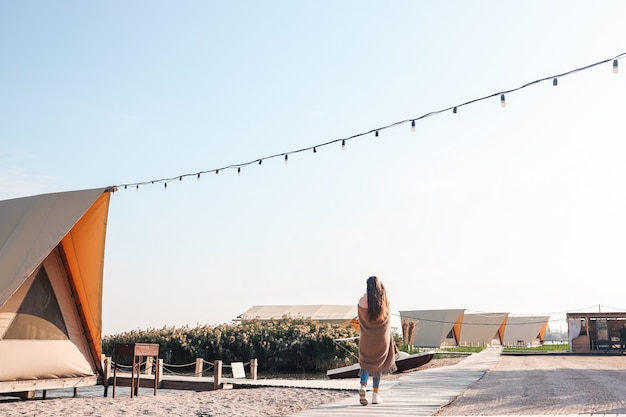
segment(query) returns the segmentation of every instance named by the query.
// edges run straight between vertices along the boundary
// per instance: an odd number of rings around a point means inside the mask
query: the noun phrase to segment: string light
[[[500,96],[501,106],[506,107],[505,94],[517,91],[541,82],[552,80],[553,85],[557,87],[559,78],[589,69],[612,61],[613,73],[619,73],[618,60],[626,55],[626,53],[622,53],[614,57],[597,62],[562,73],[539,79],[532,81],[515,88],[491,94],[470,100],[466,102],[442,109],[429,112],[417,117],[398,121],[366,132],[358,133],[348,137],[333,140],[313,146],[256,159],[250,162],[235,164],[200,172],[181,175],[171,178],[165,178],[141,182],[122,184],[118,187],[124,186],[124,190],[129,186],[134,186],[137,192],[140,185],[154,184],[156,182],[163,182],[166,189],[167,183],[178,178],[180,182],[185,176],[197,175],[198,181],[202,173],[214,172],[218,175],[220,170],[227,169],[231,169],[237,167],[237,174],[241,175],[241,167],[249,165],[257,162],[261,165],[263,159],[269,159],[281,156],[284,156],[286,162],[289,154],[311,150],[317,154],[317,147],[330,145],[337,142],[341,142],[344,150],[346,140],[362,137],[374,132],[375,137],[379,137],[379,131],[395,127],[402,124],[411,123],[411,131],[414,131],[416,121],[429,117],[434,116],[449,110],[456,114],[458,107],[464,106],[475,103],[495,97]]]
[[[345,140],[342,140],[341,147],[341,148],[344,152],[346,149],[346,144]]]
[[[284,162],[286,166],[288,163],[288,154],[285,154]]]

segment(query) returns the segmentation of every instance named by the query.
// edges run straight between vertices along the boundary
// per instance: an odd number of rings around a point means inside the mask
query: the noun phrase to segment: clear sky
[[[166,326],[227,323],[252,306],[266,304],[357,304],[369,275],[377,275],[387,287],[393,310],[464,308],[471,312],[562,315],[567,311],[625,309],[626,245],[626,145],[623,120],[626,101],[626,60],[621,60],[621,73],[614,75],[611,62],[560,78],[556,88],[550,80],[506,95],[505,109],[497,96],[417,121],[414,133],[408,123],[346,141],[346,151],[337,143],[290,155],[286,166],[282,156],[243,167],[239,177],[235,168],[178,181],[119,190],[111,199],[104,270],[103,334]],[[493,1],[318,1],[314,2],[116,1],[4,1],[0,2],[0,199],[148,181],[207,171],[346,138],[601,61],[626,52],[626,2],[538,1],[511,2]]]

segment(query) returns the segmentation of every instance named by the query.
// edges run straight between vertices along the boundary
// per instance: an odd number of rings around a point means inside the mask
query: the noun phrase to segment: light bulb
[[[558,86],[558,79],[555,77],[553,80],[553,86]]]
[[[179,179],[179,181],[182,181],[182,178],[184,177],[180,176]]]
[[[457,109],[456,105],[453,109],[453,113],[456,114],[457,113]]]
[[[285,155],[284,162],[286,166],[288,163],[288,156],[286,153]]]
[[[619,73],[618,61],[619,60],[615,59],[613,61],[613,73],[615,74]]]
[[[379,132],[377,131],[379,130],[375,131],[375,137],[379,137]]]
[[[219,169],[216,169],[215,172],[215,174],[218,174],[219,173]]]
[[[164,183],[164,190],[167,190],[167,183]]]
[[[262,163],[262,159],[259,159],[258,164],[261,165]]]
[[[126,185],[123,187],[126,189],[129,187]]]
[[[345,140],[346,139],[342,140],[341,148],[345,151],[346,149],[346,145]]]
[[[313,153],[316,153],[317,152],[316,147],[313,147]]]
[[[136,185],[136,190],[138,193],[139,189],[139,185]]]
[[[411,125],[411,131],[414,132],[415,132],[416,128],[415,130],[415,120],[412,120]]]
[[[238,167],[237,175],[240,176],[241,174],[241,169],[242,168]]]
[[[197,175],[197,179],[199,182],[201,175],[199,172]]]
[[[505,96],[504,94],[501,94],[500,98],[501,102],[501,106],[504,107],[506,107],[506,103]]]

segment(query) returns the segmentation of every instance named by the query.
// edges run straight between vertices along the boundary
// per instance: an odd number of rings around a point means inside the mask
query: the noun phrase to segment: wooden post
[[[104,397],[107,397],[108,395],[109,380],[111,376],[111,358],[106,356],[104,356],[103,361],[103,377],[104,393]]]
[[[36,392],[34,391],[25,391],[21,392],[15,392],[11,394],[25,400],[27,400],[34,399],[36,395]],[[45,397],[45,392],[44,394],[44,399]]]
[[[203,373],[203,358],[196,358],[195,370],[195,374],[193,374],[197,377],[201,377]]]
[[[214,390],[221,389],[222,387],[222,362],[221,360],[217,360],[215,361],[214,362]]]
[[[153,359],[153,357],[152,356],[148,356],[146,359],[146,364],[144,373],[146,374],[144,375],[152,375]]]
[[[157,384],[159,387],[163,378],[163,359],[158,359],[158,375],[155,375],[155,378],[157,378]]]
[[[250,361],[250,370],[249,379],[256,380],[257,378],[258,361],[256,358],[252,358]]]

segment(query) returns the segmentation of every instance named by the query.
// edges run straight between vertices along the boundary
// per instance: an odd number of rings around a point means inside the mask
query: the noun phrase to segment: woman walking
[[[367,279],[366,292],[358,302],[358,312],[360,332],[359,349],[360,381],[359,397],[362,405],[367,405],[366,392],[368,377],[372,375],[373,385],[372,404],[382,404],[379,392],[381,376],[386,373],[392,373],[397,369],[395,363],[397,349],[391,334],[389,307],[386,291],[380,280],[376,276],[372,276]]]

